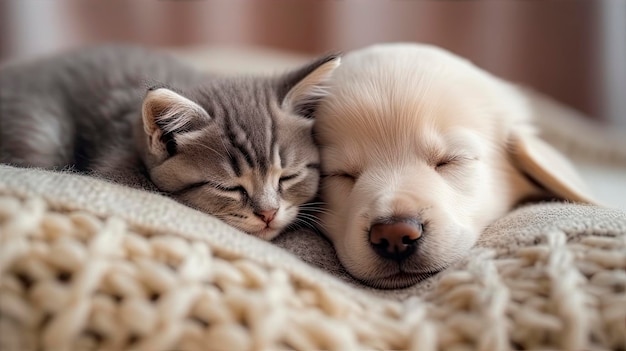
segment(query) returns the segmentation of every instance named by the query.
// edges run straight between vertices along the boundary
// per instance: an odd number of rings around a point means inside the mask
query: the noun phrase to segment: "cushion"
[[[489,227],[471,253],[456,265],[410,288],[393,290],[377,290],[360,285],[344,272],[327,240],[304,229],[282,235],[273,243],[265,242],[241,232],[208,215],[195,211],[166,197],[75,174],[0,166],[0,350],[110,350],[133,349],[137,350],[380,349],[614,349],[626,346],[626,214],[623,210],[563,203],[546,203],[522,206]]]

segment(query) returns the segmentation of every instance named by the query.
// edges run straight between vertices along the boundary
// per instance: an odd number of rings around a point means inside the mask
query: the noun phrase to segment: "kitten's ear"
[[[148,137],[148,147],[151,152],[155,154],[159,154],[167,152],[170,156],[176,152],[176,142],[175,135],[198,129],[205,125],[210,119],[208,113],[198,104],[167,88],[154,88],[149,90],[144,99],[142,109],[142,118],[144,130]]]
[[[279,96],[281,99],[281,106],[284,108],[307,117],[311,117],[318,102],[323,96],[327,95],[326,84],[330,78],[333,72],[340,64],[341,59],[339,54],[330,54],[319,58],[303,67],[288,74],[282,79],[279,88]]]

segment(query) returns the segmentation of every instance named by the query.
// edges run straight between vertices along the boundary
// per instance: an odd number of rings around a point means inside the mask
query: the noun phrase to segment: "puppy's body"
[[[534,139],[530,111],[523,97],[516,89],[446,51],[431,46],[397,44],[376,46],[348,54],[334,76],[328,96],[319,107],[315,133],[320,144],[323,173],[322,196],[328,207],[323,222],[342,262],[352,275],[370,285],[389,288],[407,286],[432,273],[442,269],[466,253],[486,226],[523,199],[548,195],[583,201],[587,200],[575,174],[564,164],[564,172],[571,175],[569,186],[559,188],[545,182],[562,185],[562,179],[551,174],[541,177],[542,162],[528,156],[534,150],[543,150],[544,144]],[[558,155],[549,149],[548,156]]]

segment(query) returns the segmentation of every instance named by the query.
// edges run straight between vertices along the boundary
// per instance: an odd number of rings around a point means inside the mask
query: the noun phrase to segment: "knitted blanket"
[[[340,266],[329,243],[310,231],[286,233],[270,244],[235,230],[216,219],[161,196],[78,175],[0,166],[0,350],[210,350],[315,349],[346,350],[369,349],[456,350],[558,349],[573,350],[625,349],[626,341],[626,211],[563,203],[546,203],[520,207],[488,228],[468,257],[447,270],[412,287],[399,290],[374,290],[350,279]]]

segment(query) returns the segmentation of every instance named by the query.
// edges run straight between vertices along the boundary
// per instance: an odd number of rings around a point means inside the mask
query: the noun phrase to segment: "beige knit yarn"
[[[524,349],[601,350],[626,349],[626,215],[622,212],[585,206],[549,204],[522,208],[490,227],[483,241],[466,260],[439,275],[421,295],[410,296],[412,290],[389,292],[356,288],[295,260],[293,256],[225,226],[205,224],[198,214],[196,225],[201,231],[192,233],[184,224],[179,231],[154,221],[154,227],[133,218],[128,203],[135,202],[151,210],[150,203],[168,200],[155,195],[142,199],[138,191],[116,203],[127,211],[95,205],[97,198],[84,205],[66,193],[53,193],[59,177],[69,177],[75,185],[72,189],[109,189],[111,194],[122,188],[95,180],[31,170],[6,169],[0,169],[0,350],[270,350],[283,349],[316,350],[408,349],[413,350],[495,350]],[[178,211],[183,218],[194,218],[183,205],[169,204],[167,212]],[[552,223],[540,230],[535,227],[521,230],[523,221]],[[255,250],[271,253],[267,259],[251,252]],[[228,236],[239,244],[229,245]]]

